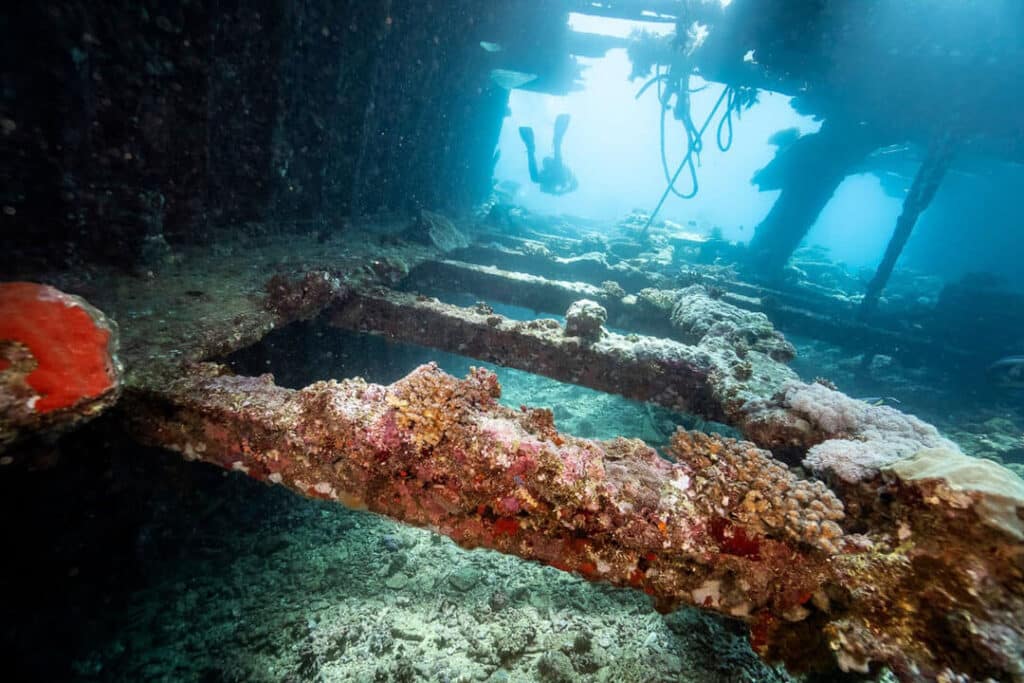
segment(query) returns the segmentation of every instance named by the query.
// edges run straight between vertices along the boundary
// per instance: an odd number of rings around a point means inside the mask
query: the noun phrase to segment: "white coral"
[[[943,448],[958,452],[958,447],[940,435],[936,428],[911,415],[905,414],[888,406],[877,406],[858,400],[819,384],[799,384],[793,383],[784,390],[784,405],[811,423],[817,431],[831,437],[810,449],[802,463],[817,473],[829,474],[851,483],[872,477],[882,468],[909,456],[925,448]]]

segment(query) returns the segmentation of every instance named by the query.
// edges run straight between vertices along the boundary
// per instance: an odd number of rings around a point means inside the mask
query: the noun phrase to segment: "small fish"
[[[1024,355],[1016,355],[1003,358],[994,363],[987,369],[986,374],[990,381],[998,387],[1014,389],[1024,389]]]
[[[500,44],[492,42],[486,41],[480,41],[479,45],[483,49],[488,52],[493,53],[501,52],[503,48]]]
[[[883,405],[896,406],[901,405],[902,402],[897,398],[889,396],[883,396],[879,397],[867,397],[858,399],[873,406],[885,406]]]
[[[771,135],[767,140],[768,144],[778,147],[788,147],[801,137],[800,131],[795,127],[792,127],[780,130]]]
[[[510,90],[527,84],[537,79],[537,74],[526,73],[512,70],[502,69],[493,69],[490,73],[491,80],[503,88]]]

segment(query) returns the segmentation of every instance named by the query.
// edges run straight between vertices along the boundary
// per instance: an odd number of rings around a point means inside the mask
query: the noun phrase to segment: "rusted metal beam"
[[[670,279],[659,275],[644,272],[628,266],[612,266],[603,260],[589,255],[562,257],[544,253],[531,253],[522,249],[491,245],[475,244],[452,253],[453,258],[466,262],[495,267],[512,272],[526,272],[556,280],[587,282],[596,285],[606,281],[614,281],[628,291],[635,292],[647,287],[663,287],[671,283]]]
[[[915,176],[913,183],[903,203],[902,210],[881,262],[872,279],[868,284],[859,312],[860,318],[867,318],[874,313],[882,293],[921,213],[928,208],[948,169],[953,156],[953,144],[948,134],[931,145],[928,153]]]
[[[403,285],[414,290],[462,292],[475,294],[496,301],[537,311],[560,314],[564,313],[572,302],[585,298],[601,302],[613,318],[617,313],[617,302],[605,290],[592,284],[550,279],[545,277],[522,272],[508,271],[491,266],[480,265],[452,260],[438,260],[424,263],[411,270]]]
[[[204,364],[189,367],[181,378],[161,388],[134,392],[126,418],[136,438],[300,493],[366,509],[447,535],[465,547],[486,547],[581,574],[585,578],[645,590],[662,610],[686,604],[714,610],[748,623],[754,648],[766,658],[784,661],[794,669],[869,671],[880,664],[890,666],[902,680],[1023,679],[1017,657],[1023,639],[1020,549],[980,523],[965,501],[942,504],[943,488],[898,481],[887,487],[890,503],[887,513],[862,507],[856,535],[844,531],[844,506],[822,483],[801,480],[751,444],[680,431],[673,438],[669,462],[638,440],[587,441],[557,433],[550,410],[506,409],[496,403],[500,390],[495,375],[479,369],[460,382],[428,364],[388,387],[357,380],[319,382],[296,392],[275,386],[271,377],[232,377],[220,366]]]
[[[387,337],[468,356],[503,366],[512,367],[559,380],[660,405],[679,412],[698,414],[713,420],[728,420],[729,399],[735,397],[734,385],[721,374],[711,353],[667,339],[607,333],[594,342],[566,335],[564,327],[555,320],[512,321],[485,308],[460,308],[431,298],[389,290],[359,291],[331,312],[331,323],[351,330],[381,334]],[[769,396],[782,385],[757,387],[756,396]]]
[[[694,291],[675,321],[681,329],[700,338],[693,344],[637,335],[624,336],[605,331],[592,340],[573,336],[555,320],[512,321],[484,307],[462,308],[427,297],[383,289],[355,291],[330,310],[331,323],[350,330],[377,334],[478,359],[693,414],[733,426],[759,446],[793,464],[804,461],[829,476],[836,469],[874,477],[881,467],[927,447],[957,449],[930,425],[886,406],[873,406],[818,384],[804,384],[787,366],[768,355],[784,340],[769,327],[760,329],[720,304],[718,311],[707,309]],[[847,467],[843,461],[847,457],[862,463]]]
[[[402,282],[406,287],[427,292],[443,291],[472,293],[492,302],[499,302],[550,314],[563,315],[572,303],[581,299],[588,299],[599,302],[607,311],[609,326],[653,336],[672,336],[672,328],[666,316],[657,311],[638,305],[636,297],[627,297],[610,283],[603,287],[588,283],[549,279],[544,277],[451,260],[426,262],[411,270],[408,278]]]
[[[704,280],[710,285],[722,290],[721,299],[732,305],[749,311],[765,313],[779,329],[826,341],[861,352],[866,349],[900,358],[919,360],[923,355],[940,358],[949,363],[961,363],[969,360],[970,354],[943,341],[880,327],[877,320],[870,325],[856,319],[856,306],[808,293],[787,291],[757,283],[709,277]],[[525,270],[556,282],[575,280],[595,286],[603,281],[614,281],[632,294],[646,288],[665,289],[679,286],[678,282],[661,275],[643,272],[629,267],[613,266],[592,257],[561,257],[527,252],[511,247],[516,241],[509,237],[507,247],[473,245],[458,252],[458,257],[474,267],[485,268],[492,282],[480,282],[481,293],[502,302],[513,303],[508,297],[522,297],[514,289],[503,287],[497,279],[501,273]],[[651,318],[650,314],[627,305],[619,311],[614,303],[609,306],[604,299],[599,299],[609,310],[609,324],[660,336],[672,334],[660,322]],[[550,303],[545,304],[539,293],[531,299],[533,309],[556,314],[564,310]],[[436,267],[429,262],[411,272],[412,282],[419,282],[420,272],[429,273]],[[552,301],[562,302],[569,294],[552,292]],[[442,278],[429,278],[425,280],[442,286]],[[471,280],[482,279],[484,275],[464,275]]]

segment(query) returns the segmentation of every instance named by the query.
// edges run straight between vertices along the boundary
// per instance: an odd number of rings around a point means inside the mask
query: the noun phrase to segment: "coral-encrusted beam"
[[[189,459],[203,460],[316,497],[370,510],[445,534],[466,547],[486,547],[538,561],[594,579],[642,589],[653,596],[662,609],[693,603],[753,622],[756,645],[767,648],[782,624],[799,624],[808,613],[806,606],[821,589],[828,555],[841,543],[841,505],[823,485],[800,482],[752,445],[681,434],[676,438],[677,465],[669,462],[638,440],[589,441],[558,434],[549,410],[513,410],[496,405],[499,388],[494,374],[479,369],[460,382],[428,364],[387,388],[357,380],[317,383],[297,392],[275,386],[269,377],[249,378],[222,374],[220,366],[202,365],[163,394],[140,395],[128,417],[141,440],[180,451]],[[759,515],[751,494],[759,501],[775,501],[775,514]]]
[[[444,350],[591,388],[661,405],[680,412],[692,412],[711,419],[726,420],[726,406],[712,357],[699,349],[666,339],[605,333],[600,340],[589,341],[566,335],[565,328],[553,319],[515,321],[496,314],[484,307],[477,309],[459,307],[428,298],[391,290],[358,291],[330,313],[331,323],[347,329],[383,334],[391,338]]]
[[[727,614],[750,624],[752,645],[764,656],[795,668],[866,670],[888,663],[903,680],[930,680],[943,672],[1010,673],[1020,631],[1011,625],[1017,608],[1015,571],[998,536],[947,512],[913,508],[921,517],[903,522],[901,550],[843,531],[844,506],[823,483],[800,479],[753,444],[680,431],[673,438],[670,463],[638,440],[589,441],[557,433],[549,410],[498,406],[499,386],[493,373],[477,369],[461,382],[426,364],[387,388],[357,380],[319,382],[298,391],[277,387],[271,377],[236,377],[215,364],[200,364],[168,387],[132,391],[126,418],[138,439],[312,496],[370,510],[447,535],[464,546],[489,548],[649,593],[661,610],[687,604]],[[881,519],[922,504],[918,490],[893,491],[908,500]],[[961,628],[950,632],[951,617]],[[880,539],[894,537],[880,528]]]

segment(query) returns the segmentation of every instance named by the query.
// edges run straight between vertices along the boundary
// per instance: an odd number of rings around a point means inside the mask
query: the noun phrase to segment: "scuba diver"
[[[519,132],[527,150],[530,177],[531,181],[539,185],[542,192],[555,195],[561,195],[574,191],[578,186],[578,181],[570,169],[563,163],[561,151],[561,143],[569,124],[570,118],[568,114],[561,114],[556,119],[554,127],[553,146],[554,157],[543,158],[542,168],[538,171],[535,155],[535,145],[534,132],[531,127],[520,127]]]

